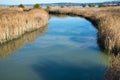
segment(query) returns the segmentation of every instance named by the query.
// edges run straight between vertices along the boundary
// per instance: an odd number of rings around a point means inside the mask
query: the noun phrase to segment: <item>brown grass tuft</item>
[[[29,11],[23,11],[23,9],[21,8],[0,8],[0,43],[4,43],[5,42],[19,37],[23,34],[30,31],[37,29],[47,24],[48,22],[49,17],[47,12],[41,9],[33,9]]]
[[[42,35],[46,32],[47,28],[47,26],[45,26],[41,27],[41,28],[31,32],[26,33],[22,36],[18,38],[7,42],[2,44],[0,44],[0,57],[4,59],[9,56],[13,54],[12,53],[16,51],[26,44],[26,43],[33,42],[38,36]]]
[[[49,10],[49,13],[54,14],[63,14],[74,15],[81,16],[91,21],[95,26],[98,30],[98,42],[100,47],[104,50],[109,52],[110,53],[120,53],[120,30],[119,32],[120,28],[120,7],[111,7],[95,8],[71,8],[73,7],[65,8],[56,8],[54,7]],[[116,55],[118,56],[112,56],[110,60],[110,65],[108,69],[108,71],[105,76],[105,80],[120,80],[120,54]]]
[[[110,52],[115,53],[119,53],[120,51],[120,31],[119,33],[120,27],[120,7],[110,7],[94,8],[72,8],[74,7],[60,8],[52,7],[49,9],[49,13],[54,14],[62,14],[75,15],[83,17],[89,20],[95,25],[98,30],[98,40],[101,48],[105,49],[103,50],[108,50]]]
[[[110,62],[110,67],[108,69],[107,73],[105,75],[105,79],[103,80],[120,80],[120,55],[114,56],[112,54]]]

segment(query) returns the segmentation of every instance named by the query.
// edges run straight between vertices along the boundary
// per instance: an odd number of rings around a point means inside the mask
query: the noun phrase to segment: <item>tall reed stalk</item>
[[[39,28],[46,25],[48,22],[49,16],[47,12],[41,9],[33,9],[29,11],[24,11],[23,9],[19,8],[0,8],[0,43],[3,43],[8,41],[19,37],[25,33]]]

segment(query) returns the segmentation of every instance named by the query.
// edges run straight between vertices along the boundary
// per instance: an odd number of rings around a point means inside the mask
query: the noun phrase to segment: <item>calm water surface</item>
[[[64,17],[58,17],[52,16],[49,22],[48,27],[47,26],[40,29],[36,31],[29,33],[26,34],[20,38],[7,43],[2,45],[0,45],[0,80],[99,80],[103,79],[108,64],[103,54],[101,53],[97,44],[97,31],[90,22],[82,18],[76,17],[68,17],[70,16]]]

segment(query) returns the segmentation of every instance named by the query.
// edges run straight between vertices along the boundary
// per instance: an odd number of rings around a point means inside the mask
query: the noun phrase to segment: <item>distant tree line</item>
[[[41,5],[39,4],[35,4],[34,3],[33,8],[41,8]],[[24,8],[26,7],[22,4],[20,4],[16,7],[22,8]],[[12,6],[8,6],[11,7],[15,7],[14,5],[10,5]]]
[[[23,4],[19,4],[18,7],[23,8],[24,8],[24,5]]]
[[[96,5],[94,4],[82,4],[82,7],[96,7]],[[97,3],[97,7],[104,7],[106,6],[102,3],[98,4]]]
[[[41,8],[40,4],[36,4],[32,7],[35,8]]]
[[[96,4],[81,4],[82,7],[96,7]],[[41,8],[41,5],[39,4],[35,4],[34,3],[33,8]],[[97,7],[104,7],[106,6],[102,3],[98,4],[97,3]],[[20,8],[24,8],[26,7],[22,4],[19,4],[18,7]],[[50,9],[50,6],[45,7],[48,9]],[[9,6],[12,7],[16,7],[13,5]],[[62,6],[64,5],[60,6],[62,8],[65,6]],[[69,4],[69,6],[70,6],[70,5]],[[71,4],[71,6],[72,6],[72,5]]]

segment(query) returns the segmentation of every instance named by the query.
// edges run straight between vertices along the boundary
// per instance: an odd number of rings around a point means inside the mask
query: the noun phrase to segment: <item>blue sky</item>
[[[42,3],[52,3],[65,2],[70,2],[81,3],[94,2],[98,2],[111,1],[109,0],[0,0],[0,4],[22,4],[20,3],[25,4],[29,4]]]

